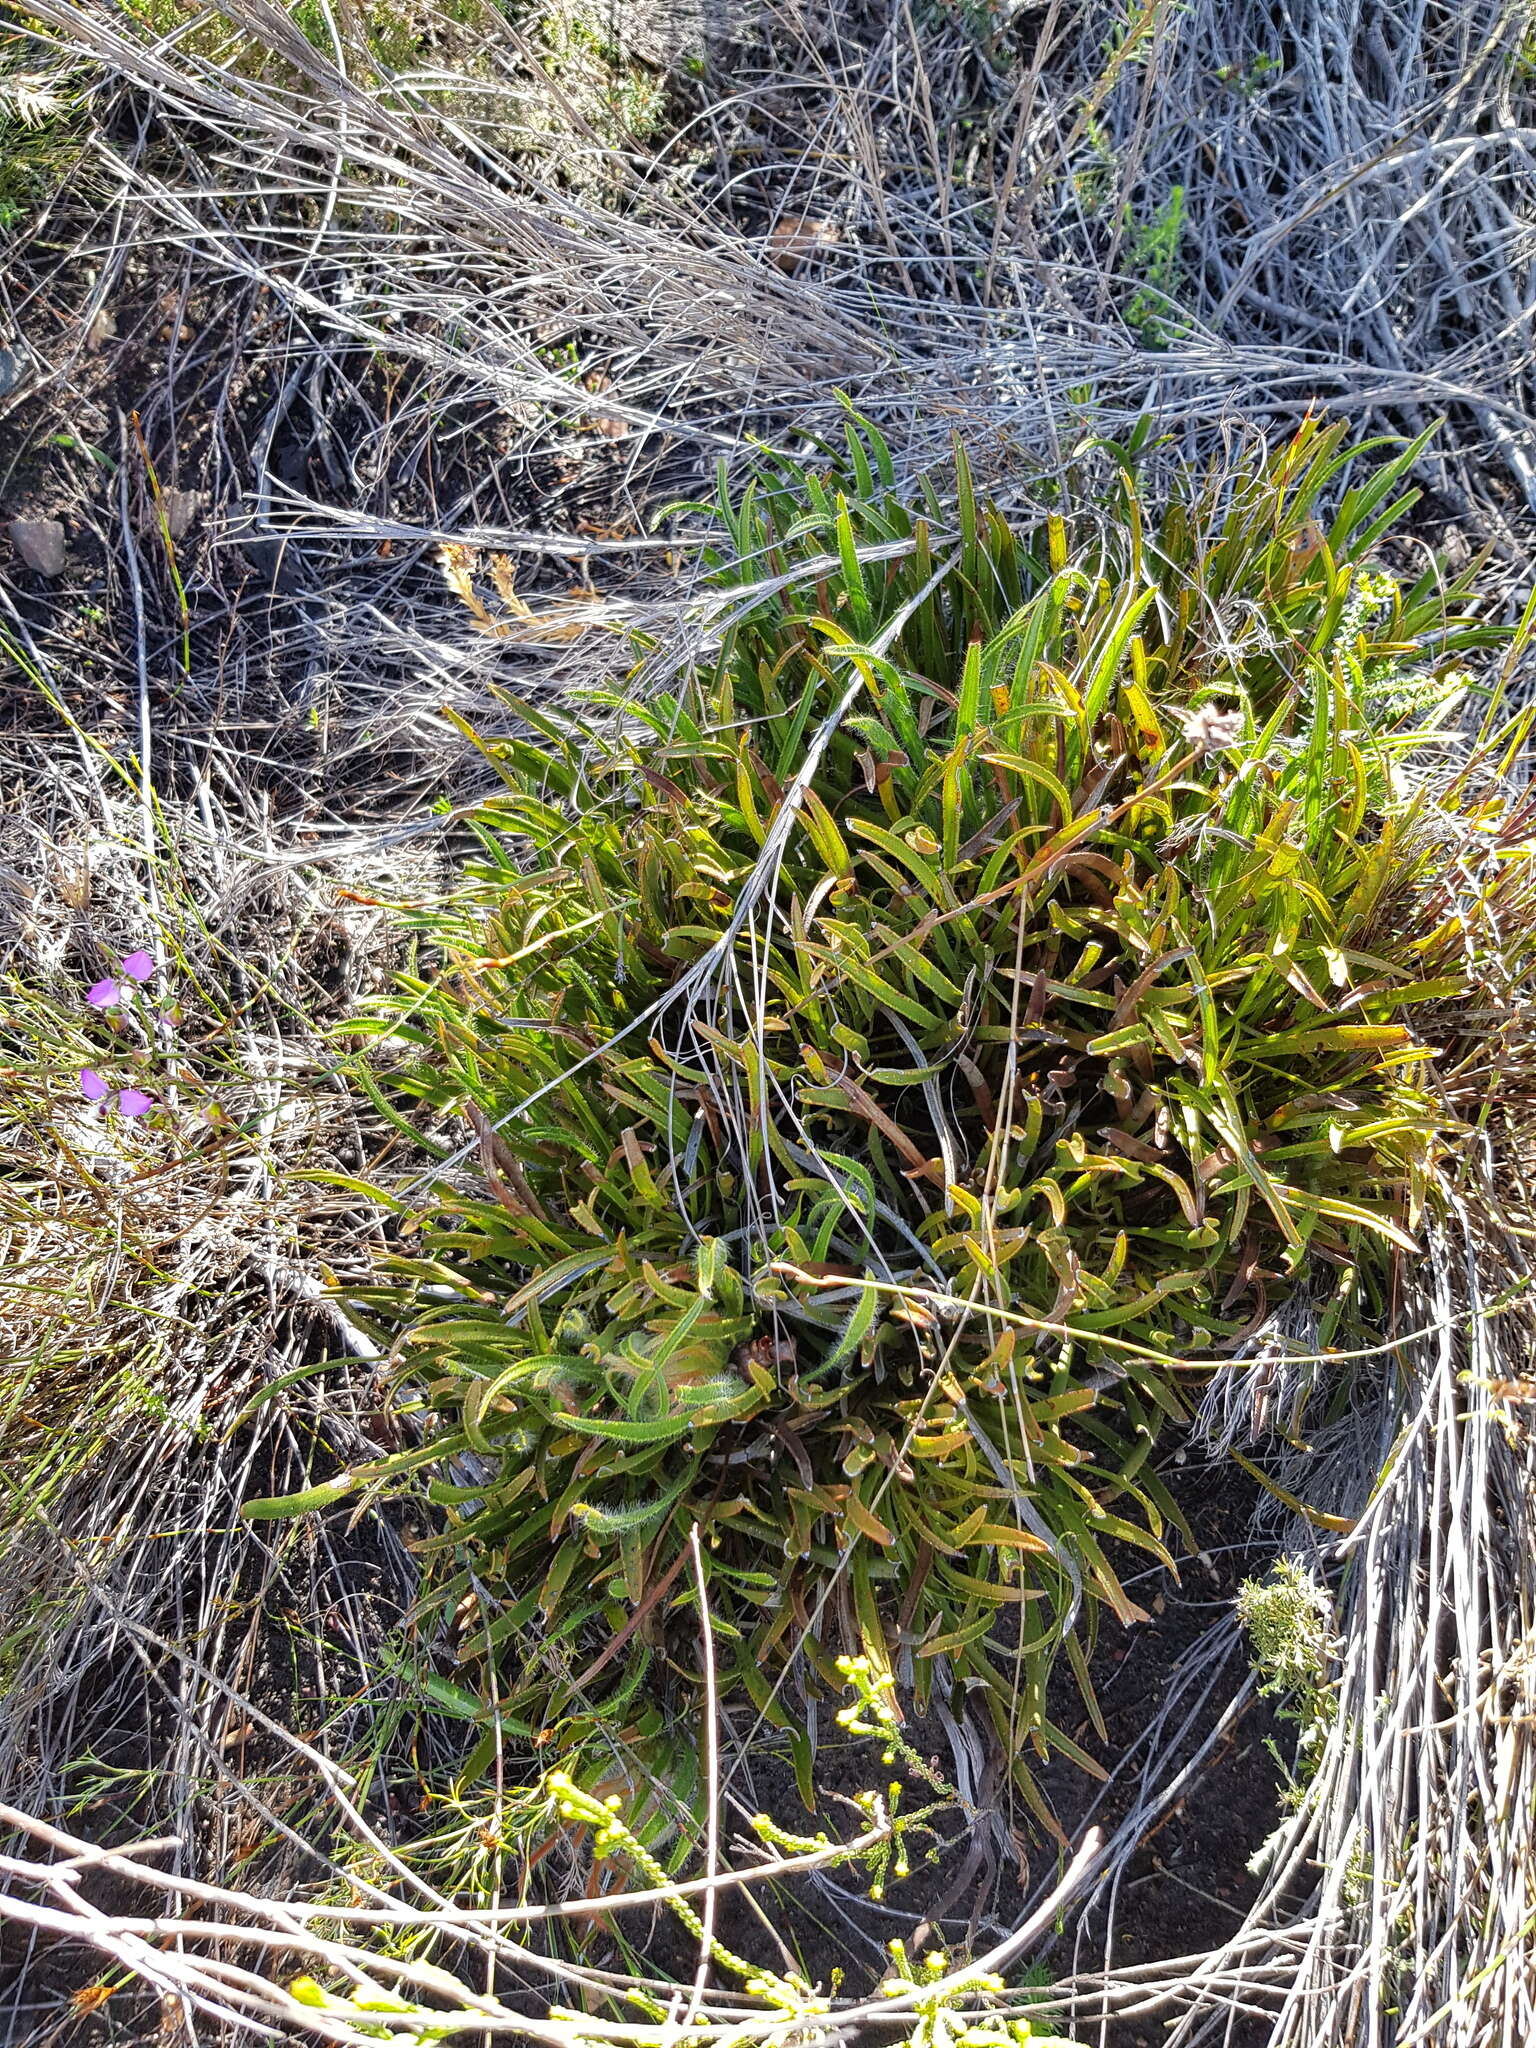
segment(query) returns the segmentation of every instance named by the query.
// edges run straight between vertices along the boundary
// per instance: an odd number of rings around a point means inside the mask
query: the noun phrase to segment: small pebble
[[[64,529],[59,521],[51,519],[15,519],[8,525],[10,539],[27,568],[37,574],[52,578],[62,574],[66,566],[67,552]]]

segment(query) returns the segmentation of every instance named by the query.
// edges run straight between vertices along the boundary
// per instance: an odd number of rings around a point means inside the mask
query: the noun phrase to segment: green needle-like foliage
[[[529,713],[530,736],[490,749],[506,788],[478,817],[480,851],[453,902],[422,920],[441,967],[406,983],[375,1028],[412,1051],[391,1085],[473,1124],[480,1168],[411,1212],[397,1288],[366,1297],[437,1431],[396,1464],[435,1463],[444,1602],[492,1594],[489,1622],[468,1632],[514,1712],[548,1720],[604,1702],[614,1725],[697,1670],[700,1629],[688,1531],[698,1524],[721,1679],[791,1723],[806,1690],[836,1690],[835,1656],[860,1650],[916,1689],[980,1680],[1012,1748],[1082,1754],[1046,1717],[1046,1677],[1063,1647],[1084,1681],[1084,1632],[1099,1609],[1138,1619],[1116,1569],[1124,1547],[1163,1560],[1180,1514],[1152,1455],[1215,1363],[1239,1353],[1292,1288],[1312,1289],[1334,1347],[1364,1340],[1486,1077],[1457,1017],[1468,990],[1522,987],[1530,962],[1531,859],[1476,756],[1447,794],[1415,796],[1404,773],[1423,713],[1461,687],[1461,653],[1494,637],[1467,613],[1468,580],[1399,586],[1361,563],[1401,507],[1411,448],[1344,495],[1326,533],[1315,521],[1348,457],[1337,430],[1309,426],[1239,487],[1145,510],[1127,472],[1109,497],[1019,531],[973,497],[961,453],[955,498],[902,498],[877,437],[851,427],[848,454],[819,474],[782,468],[718,509],[731,534],[716,577],[738,596],[717,655],[674,695],[608,707],[582,727]]]

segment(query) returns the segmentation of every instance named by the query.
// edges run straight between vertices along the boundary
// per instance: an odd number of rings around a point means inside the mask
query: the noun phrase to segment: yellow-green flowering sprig
[[[884,1897],[887,1881],[893,1875],[899,1881],[910,1874],[910,1861],[905,1838],[922,1814],[898,1819],[897,1810],[904,1787],[894,1780],[887,1789],[888,1805],[886,1809],[892,1831],[869,1852],[867,1865],[869,1873],[868,1896],[876,1903]],[[873,1819],[880,1808],[880,1796],[872,1791],[854,1794],[854,1804]],[[924,1815],[935,1809],[923,1809]]]
[[[350,2022],[358,2032],[388,2041],[406,2039],[413,2043],[433,2044],[458,2035],[486,2017],[484,2010],[448,2012],[423,2006],[364,1979],[343,1996],[327,1992],[313,1977],[302,1975],[287,1982],[288,1993],[299,2004],[325,2014],[328,2018]],[[412,2021],[408,2034],[388,2025],[371,2026],[364,2015],[377,2014]]]
[[[544,1784],[562,1819],[579,1821],[593,1829],[593,1852],[598,1857],[621,1855],[630,1860],[659,1890],[670,1891],[675,1881],[623,1819],[619,1794],[600,1799],[582,1789],[566,1772],[557,1770],[547,1775]],[[786,2014],[804,2015],[830,2010],[826,2002],[816,1996],[807,1982],[796,1975],[779,1976],[756,1965],[732,1951],[708,1930],[689,1902],[672,1892],[666,1901],[681,1923],[706,1946],[713,1960],[740,1978],[747,1992]]]
[[[784,1829],[767,1814],[760,1813],[751,1817],[750,1824],[764,1844],[787,1856],[797,1857],[817,1854],[834,1846],[831,1839],[823,1830],[812,1836],[796,1834]]]
[[[850,1733],[870,1735],[882,1743],[881,1760],[888,1765],[898,1760],[946,1801],[959,1801],[960,1793],[901,1735],[895,1699],[895,1685],[890,1673],[876,1670],[868,1656],[838,1657],[835,1667],[856,1695],[854,1702],[838,1711],[835,1722]]]
[[[888,1944],[895,1970],[879,1987],[880,1994],[892,1998],[906,1996],[919,1986],[919,1995],[908,2002],[915,2024],[903,2048],[1075,2048],[1065,2037],[1038,2033],[1030,2021],[963,2009],[976,1995],[999,1996],[1006,1990],[1002,1976],[979,1969],[951,1972],[949,1956],[940,1948],[928,1949],[916,1963],[898,1938]]]
[[[891,1876],[899,1881],[910,1874],[909,1839],[918,1833],[933,1833],[926,1825],[934,1813],[952,1805],[964,1805],[961,1795],[900,1733],[892,1678],[865,1656],[838,1658],[837,1670],[856,1695],[852,1703],[837,1712],[836,1723],[850,1733],[870,1736],[881,1743],[880,1759],[885,1765],[900,1762],[939,1795],[937,1800],[907,1815],[899,1813],[904,1788],[900,1781],[891,1781],[885,1793],[884,1812],[890,1827],[889,1835],[867,1852],[870,1877],[869,1897],[879,1901]],[[855,1803],[873,1819],[881,1804],[879,1795],[868,1792],[855,1796]],[[936,1861],[937,1850],[929,1850],[927,1860]]]
[[[848,1860],[862,1863],[869,1875],[869,1896],[876,1901],[883,1897],[888,1878],[893,1874],[898,1880],[911,1874],[907,1839],[917,1832],[932,1833],[923,1824],[951,1801],[937,1802],[905,1816],[899,1810],[906,1787],[899,1781],[891,1781],[883,1795],[870,1789],[853,1795],[853,1803],[879,1832],[879,1838],[860,1847],[848,1845]],[[782,1828],[767,1815],[753,1816],[751,1824],[765,1844],[790,1857],[814,1855],[834,1847],[825,1832],[812,1836],[796,1835]],[[929,1851],[929,1860],[935,1860],[936,1852]]]

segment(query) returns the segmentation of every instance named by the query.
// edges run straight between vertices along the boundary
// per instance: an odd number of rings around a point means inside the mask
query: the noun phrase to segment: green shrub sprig
[[[489,1585],[500,1603],[483,1650],[503,1662],[497,1696],[534,1719],[689,1681],[699,1655],[687,1532],[700,1526],[722,1676],[786,1726],[850,1651],[914,1688],[979,1682],[1032,1798],[1026,1750],[1090,1759],[1047,1715],[1046,1678],[1063,1651],[1082,1679],[1096,1614],[1138,1620],[1118,1559],[1166,1560],[1181,1516],[1153,1454],[1208,1367],[1239,1352],[1297,1285],[1338,1295],[1323,1321],[1335,1347],[1368,1330],[1468,1111],[1456,1010],[1497,943],[1502,987],[1529,971],[1530,854],[1474,767],[1434,802],[1403,775],[1424,711],[1464,684],[1467,654],[1494,637],[1469,608],[1470,576],[1399,583],[1361,564],[1413,495],[1401,486],[1416,445],[1340,495],[1341,431],[1310,424],[1231,492],[1193,491],[1154,515],[1124,471],[1111,493],[1021,531],[975,497],[960,449],[953,493],[901,494],[879,437],[857,425],[821,473],[782,466],[721,503],[716,582],[735,597],[718,655],[671,695],[598,704],[582,722],[527,711],[527,735],[489,748],[505,788],[476,818],[479,851],[452,901],[421,920],[442,967],[407,979],[373,1027],[404,1057],[393,1084],[476,1133],[478,1184],[443,1180],[410,1216],[396,1283],[365,1298],[438,1432],[404,1462],[434,1461],[443,1602]]]

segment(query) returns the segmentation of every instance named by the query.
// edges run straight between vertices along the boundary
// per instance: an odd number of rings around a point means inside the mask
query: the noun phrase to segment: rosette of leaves
[[[824,473],[782,469],[723,504],[717,581],[732,598],[720,653],[670,696],[599,705],[584,723],[528,712],[527,736],[488,748],[505,786],[474,822],[480,849],[451,902],[421,919],[441,966],[404,982],[375,1024],[406,1057],[391,1086],[470,1122],[477,1168],[410,1213],[396,1282],[363,1298],[431,1422],[418,1449],[337,1481],[337,1490],[431,1461],[443,1602],[491,1596],[465,1652],[499,1660],[497,1697],[545,1719],[605,1697],[614,1716],[698,1670],[691,1530],[697,1524],[721,1674],[781,1721],[856,1648],[916,1688],[979,1682],[1012,1749],[1082,1753],[1046,1716],[1046,1677],[1063,1650],[1081,1675],[1095,1615],[1137,1619],[1119,1558],[1167,1559],[1180,1515],[1155,1456],[1209,1366],[1241,1352],[1294,1287],[1317,1295],[1325,1347],[1368,1332],[1459,1131],[1474,1054],[1455,1017],[1497,934],[1503,987],[1528,969],[1530,855],[1476,759],[1437,801],[1407,793],[1394,764],[1413,743],[1372,679],[1416,675],[1418,705],[1489,631],[1468,611],[1468,579],[1357,583],[1357,566],[1404,504],[1410,449],[1339,498],[1340,434],[1310,425],[1235,491],[1192,493],[1153,518],[1124,474],[1109,497],[1020,531],[974,497],[960,451],[953,495],[899,493],[879,439],[858,427]]]

